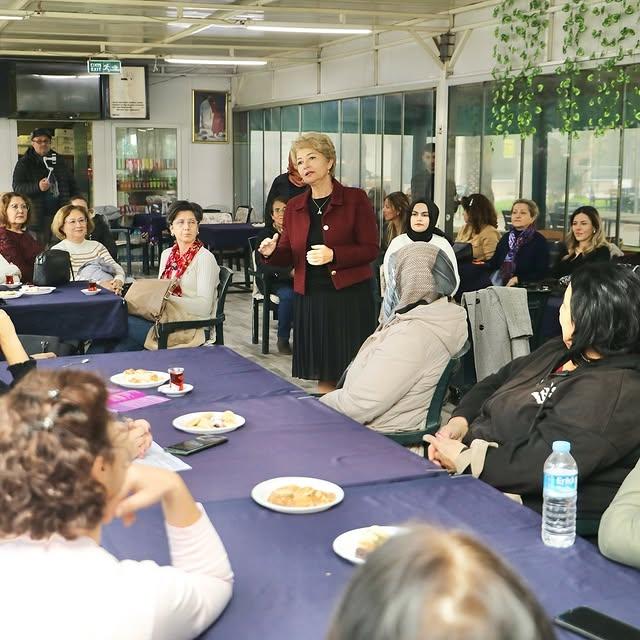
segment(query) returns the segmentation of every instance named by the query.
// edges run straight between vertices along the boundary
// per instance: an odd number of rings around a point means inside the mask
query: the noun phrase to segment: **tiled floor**
[[[251,293],[247,292],[238,293],[232,292],[227,295],[225,306],[225,314],[224,335],[225,345],[251,360],[256,362],[271,371],[309,391],[316,392],[316,383],[291,377],[291,357],[279,354],[276,347],[277,337],[276,333],[277,321],[271,320],[270,345],[270,353],[266,355],[261,354],[261,344],[251,344],[252,304]],[[141,263],[133,262],[133,278],[145,277],[142,273]],[[234,272],[234,282],[240,282],[245,277],[239,272]]]

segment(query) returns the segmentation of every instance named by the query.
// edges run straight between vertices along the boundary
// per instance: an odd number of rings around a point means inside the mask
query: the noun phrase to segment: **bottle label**
[[[565,474],[550,474],[544,473],[544,483],[543,492],[546,494],[550,494],[564,497],[573,495],[577,493],[578,478],[577,473]]]

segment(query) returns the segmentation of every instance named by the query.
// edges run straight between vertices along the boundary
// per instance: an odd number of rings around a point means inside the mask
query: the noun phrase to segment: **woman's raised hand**
[[[115,508],[115,516],[121,518],[126,525],[134,524],[136,512],[159,502],[162,506],[166,521],[173,526],[184,527],[189,526],[198,520],[200,516],[200,512],[186,486],[178,474],[172,471],[141,464],[132,464],[129,468],[120,494],[120,498]]]
[[[279,234],[275,233],[272,238],[266,238],[263,240],[258,248],[259,253],[268,258],[275,250],[278,242]]]

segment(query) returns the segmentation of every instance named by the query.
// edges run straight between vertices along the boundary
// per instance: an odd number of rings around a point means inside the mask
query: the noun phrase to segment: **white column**
[[[445,222],[445,214],[446,208],[445,204],[446,194],[447,172],[447,132],[448,110],[448,86],[445,66],[442,73],[436,89],[435,156],[435,169],[434,200],[442,214],[438,221],[438,227],[444,230]]]

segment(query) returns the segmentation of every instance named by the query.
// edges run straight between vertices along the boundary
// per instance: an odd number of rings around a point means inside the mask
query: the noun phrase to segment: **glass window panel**
[[[302,131],[321,131],[321,108],[320,103],[314,103],[302,105]]]
[[[234,208],[241,205],[250,203],[248,176],[249,176],[249,146],[248,123],[249,121],[248,112],[233,112],[233,151],[234,173]]]
[[[359,104],[360,102],[358,98],[342,100],[342,123],[341,146],[340,180],[345,186],[359,186],[360,182],[360,163]]]
[[[361,99],[361,122],[362,130],[360,150],[361,168],[360,187],[365,190],[379,219],[382,206],[381,181],[382,165],[382,137],[381,106],[382,98],[377,96],[370,96]]]
[[[567,135],[557,130],[552,130],[545,133],[545,141],[544,152],[546,156],[544,165],[545,167],[544,200],[534,195],[534,200],[539,204],[544,201],[546,216],[542,216],[546,222],[539,222],[538,227],[563,231],[565,227],[566,171],[566,165],[568,153],[568,139]]]
[[[606,236],[614,235],[618,189],[619,152],[620,133],[616,130],[609,130],[601,137],[596,137],[592,131],[582,131],[576,139],[572,140],[569,176],[569,192],[568,213],[570,214],[579,206],[589,204],[597,208],[605,226]],[[626,234],[622,233],[622,241],[626,242]]]
[[[339,101],[330,101],[321,103],[321,131],[324,133],[338,133],[339,129]]]
[[[446,230],[450,230],[451,223],[455,231],[464,224],[461,207],[456,207],[455,200],[463,195],[479,192],[480,185],[481,148],[483,125],[483,88],[481,84],[450,87],[449,97],[449,118],[447,164]]]
[[[640,247],[640,155],[638,151],[640,147],[640,128],[632,128],[624,130],[624,145],[622,179],[620,205],[620,238],[625,246]]]
[[[264,208],[264,167],[263,163],[264,147],[264,110],[257,110],[250,112],[250,129],[249,133],[250,147],[250,185],[251,205],[257,211],[261,212]]]
[[[265,110],[264,156],[264,187],[265,199],[268,194],[269,190],[274,179],[284,171],[281,165],[280,114],[280,107]]]
[[[384,126],[383,149],[383,188],[382,199],[387,194],[401,189],[402,153],[402,94],[392,94],[384,96]]]
[[[404,95],[403,138],[402,189],[407,194],[410,190],[412,177],[420,174],[425,171],[425,164],[422,159],[427,145],[434,145],[435,90],[420,92],[408,93]],[[435,161],[435,156],[429,149],[434,149],[433,146],[427,148],[429,164]]]
[[[293,141],[299,136],[300,118],[300,108],[297,104],[293,106],[283,107],[281,112],[282,122],[281,157],[281,165],[284,169],[288,163],[288,158]]]
[[[480,192],[493,201],[498,215],[498,229],[503,230],[507,229],[505,217],[500,212],[509,211],[508,220],[510,216],[510,209],[513,201],[519,197],[520,185],[521,140],[518,135],[513,134],[504,136],[485,135],[483,146],[483,162]]]

